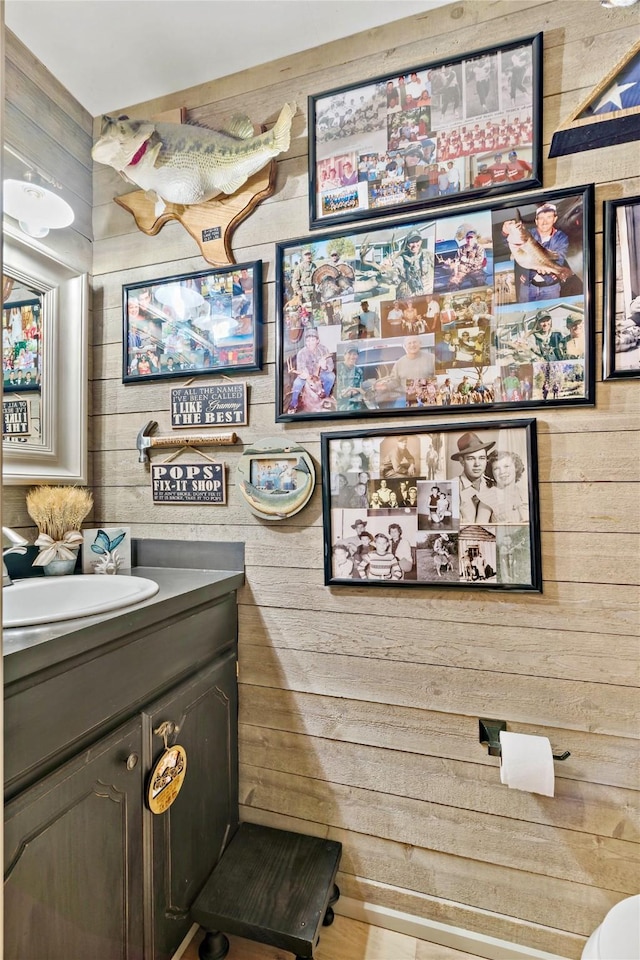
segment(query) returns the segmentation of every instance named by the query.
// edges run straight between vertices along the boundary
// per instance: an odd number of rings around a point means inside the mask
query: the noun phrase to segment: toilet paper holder
[[[484,745],[488,745],[488,754],[492,756],[501,756],[501,746],[499,737],[500,731],[506,731],[507,725],[505,721],[492,719],[479,719],[479,742]],[[568,750],[559,755],[553,754],[553,760],[564,761],[571,755]]]

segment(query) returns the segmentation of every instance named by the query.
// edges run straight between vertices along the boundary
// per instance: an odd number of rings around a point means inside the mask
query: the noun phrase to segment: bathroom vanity
[[[41,627],[5,631],[5,960],[67,960],[90,957],[129,960],[169,960],[190,928],[189,910],[237,827],[237,590],[243,581],[243,560],[225,558],[226,569],[214,569],[201,544],[183,544],[177,559],[211,568],[156,566],[159,556],[177,556],[156,541],[138,541],[136,575],[156,580],[161,588],[154,598],[118,612]],[[180,744],[187,754],[186,776],[174,803],[162,814],[152,815],[145,802],[150,772],[166,746],[156,731],[164,721],[174,725],[167,745]]]

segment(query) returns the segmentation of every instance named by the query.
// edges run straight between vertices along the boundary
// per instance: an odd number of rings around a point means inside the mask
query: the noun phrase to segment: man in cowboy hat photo
[[[464,433],[457,441],[457,451],[450,455],[450,459],[460,464],[462,471],[458,477],[459,485],[460,523],[489,523],[493,521],[495,494],[488,484],[485,474],[488,451],[496,445],[493,441],[484,443],[475,433]]]
[[[358,561],[362,559],[369,551],[373,543],[373,535],[366,530],[367,521],[362,519],[357,519],[350,527],[355,531],[355,535],[344,539],[341,542],[348,546],[351,556]]]

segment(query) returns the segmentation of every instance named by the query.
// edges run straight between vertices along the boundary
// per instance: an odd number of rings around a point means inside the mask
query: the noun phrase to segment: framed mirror
[[[60,483],[87,483],[88,279],[44,250],[42,246],[5,223],[3,257],[3,484]]]

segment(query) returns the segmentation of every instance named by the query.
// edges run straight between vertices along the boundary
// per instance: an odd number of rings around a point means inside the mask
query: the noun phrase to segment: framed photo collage
[[[310,228],[409,210],[541,185],[541,141],[542,33],[511,43],[412,68],[309,98],[310,164]]]

